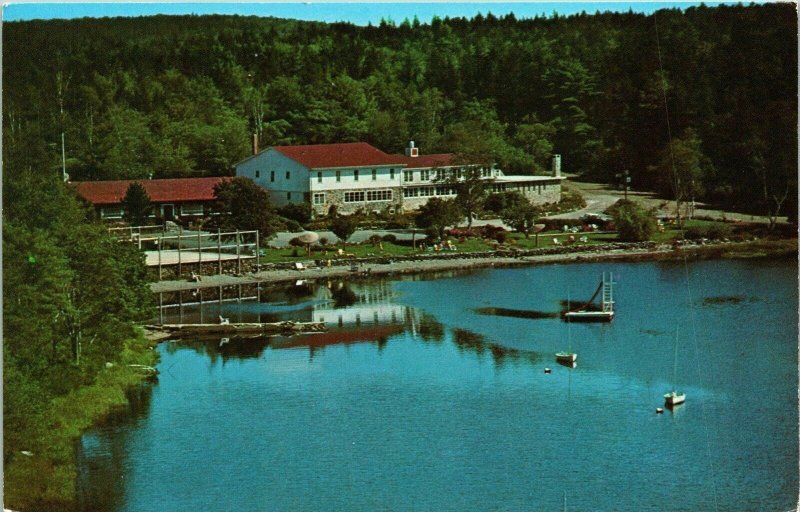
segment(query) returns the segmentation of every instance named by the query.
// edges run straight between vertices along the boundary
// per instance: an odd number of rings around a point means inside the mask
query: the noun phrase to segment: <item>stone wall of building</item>
[[[376,211],[383,212],[390,208],[396,211],[411,212],[423,205],[432,197],[438,197],[445,200],[454,199],[456,195],[403,197],[403,189],[399,187],[392,187],[392,201],[376,201],[344,202],[345,194],[351,192],[362,192],[366,195],[367,191],[363,189],[337,190],[318,191],[313,194],[325,193],[325,204],[312,204],[313,211],[316,216],[324,216],[328,214],[332,205],[336,205],[338,214],[351,214],[361,210],[367,212]],[[502,192],[517,191],[526,197],[532,204],[537,205],[548,203],[558,203],[561,199],[561,180],[530,183],[502,183]]]
[[[338,213],[345,214],[351,214],[361,210],[367,212],[376,211],[383,212],[390,208],[398,212],[402,205],[402,190],[398,187],[387,187],[392,193],[392,199],[383,201],[371,201],[345,202],[345,194],[352,192],[364,193],[366,198],[367,190],[363,189],[341,190],[329,190],[322,192],[315,192],[314,194],[325,193],[325,203],[321,205],[312,205],[313,210],[315,215],[322,216],[327,215],[332,205],[335,205]]]

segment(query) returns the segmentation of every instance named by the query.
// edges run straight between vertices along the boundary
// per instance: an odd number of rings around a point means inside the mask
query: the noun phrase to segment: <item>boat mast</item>
[[[678,328],[676,325],[676,331],[674,349],[674,357],[673,380],[673,392],[676,392],[676,383],[677,361],[677,356],[678,334]]]

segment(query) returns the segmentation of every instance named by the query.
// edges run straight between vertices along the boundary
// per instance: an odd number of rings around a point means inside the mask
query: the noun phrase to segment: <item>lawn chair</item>
[[[294,263],[296,271],[297,270],[300,271],[306,270],[306,268],[302,262],[296,262]]]

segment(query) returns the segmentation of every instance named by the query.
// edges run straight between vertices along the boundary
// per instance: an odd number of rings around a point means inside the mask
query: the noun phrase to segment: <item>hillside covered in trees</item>
[[[249,154],[252,133],[258,133],[260,147],[276,144],[366,141],[388,152],[398,152],[412,138],[426,152],[450,151],[488,154],[507,172],[527,174],[546,171],[551,153],[563,154],[564,169],[611,182],[628,169],[634,187],[659,189],[666,197],[694,198],[761,214],[781,209],[796,219],[797,19],[793,4],[768,4],[663,10],[654,15],[611,13],[518,20],[513,17],[482,16],[363,27],[251,17],[199,16],[93,19],[16,22],[4,24],[4,157],[35,139],[46,144],[48,171],[59,172],[62,130],[65,135],[67,173],[75,180],[230,174],[231,165]]]

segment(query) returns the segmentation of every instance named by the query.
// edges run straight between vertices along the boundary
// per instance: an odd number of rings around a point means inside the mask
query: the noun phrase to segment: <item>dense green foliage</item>
[[[260,235],[265,238],[272,234],[278,229],[279,221],[275,215],[267,192],[249,179],[241,177],[236,177],[216,185],[214,190],[216,199],[212,205],[213,213],[211,225],[223,230],[258,230]]]
[[[418,208],[417,216],[414,223],[419,227],[425,230],[429,237],[436,239],[444,239],[444,233],[447,228],[455,225],[463,218],[461,210],[454,200],[450,199],[445,200],[438,197],[434,197]]]
[[[57,159],[52,158],[42,136],[31,124],[13,134],[4,130],[3,203],[3,363],[4,465],[8,484],[17,473],[15,464],[38,464],[36,471],[40,482],[62,482],[71,457],[59,451],[71,450],[74,439],[65,444],[52,445],[47,441],[55,430],[70,427],[60,422],[56,404],[59,399],[94,383],[109,362],[119,362],[127,339],[135,337],[131,321],[144,318],[151,303],[151,294],[144,281],[145,271],[143,256],[133,245],[121,244],[109,235],[105,227],[90,219],[92,213],[84,209],[60,178]],[[48,499],[59,500],[63,497],[60,487],[51,494],[38,496],[40,511]],[[5,487],[6,496],[19,496],[19,488],[10,484]],[[37,509],[36,504],[13,502],[14,508]],[[29,480],[23,483],[34,490],[35,483]],[[32,456],[21,455],[22,451],[34,452]]]
[[[536,219],[541,213],[538,208],[533,206],[523,195],[515,191],[504,193],[506,197],[502,208],[499,213],[503,222],[517,231],[524,234],[526,238],[533,231]]]
[[[797,17],[791,3],[661,10],[655,15],[612,13],[517,20],[514,16],[436,19],[429,25],[407,22],[364,27],[237,16],[120,18],[16,22],[4,24],[4,126],[14,133],[31,122],[47,128],[42,138],[57,152],[62,130],[66,133],[68,171],[74,179],[167,177],[197,173],[226,174],[233,163],[249,154],[250,134],[257,133],[261,147],[279,143],[314,143],[365,140],[388,152],[399,152],[410,137],[426,152],[448,151],[497,162],[504,171],[531,173],[548,169],[552,152],[563,154],[564,169],[611,181],[623,170],[629,170],[634,188],[653,188],[676,180],[662,158],[671,134],[702,154],[703,167],[696,198],[764,213],[779,208],[796,217]]]
[[[611,209],[613,217],[618,233],[619,240],[623,241],[634,242],[650,240],[655,232],[657,227],[657,221],[654,212],[650,211],[646,209],[636,202],[622,199],[618,201]]]
[[[346,242],[355,231],[357,227],[357,220],[351,216],[337,216],[331,220],[329,225],[330,229],[342,242]]]
[[[123,219],[133,226],[140,226],[145,225],[152,210],[152,204],[149,196],[141,183],[134,181],[128,188],[122,202],[123,212]]]

